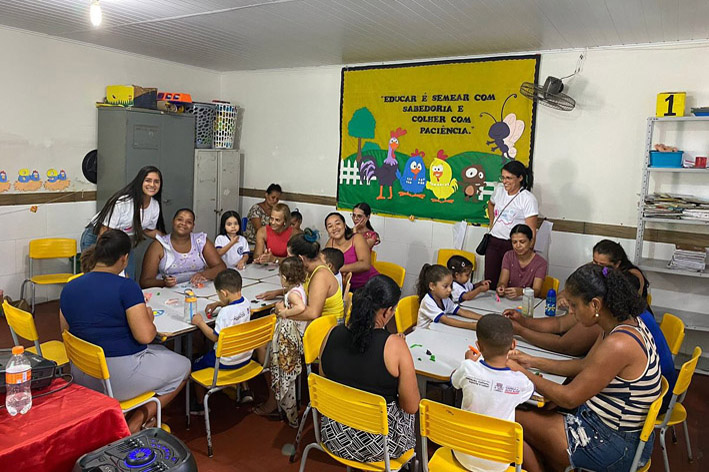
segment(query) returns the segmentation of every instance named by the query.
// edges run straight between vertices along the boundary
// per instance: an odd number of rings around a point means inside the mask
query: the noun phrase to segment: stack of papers
[[[645,199],[645,205],[643,209],[643,215],[648,218],[655,218],[685,220],[705,221],[709,223],[709,200],[699,198],[689,195],[662,193],[649,194]]]
[[[691,271],[703,272],[706,267],[706,261],[707,253],[705,248],[697,248],[696,250],[682,249],[676,248],[668,265],[670,269],[686,270]]]

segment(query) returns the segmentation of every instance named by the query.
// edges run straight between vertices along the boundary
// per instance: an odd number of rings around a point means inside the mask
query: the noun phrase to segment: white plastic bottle
[[[30,409],[32,405],[31,384],[31,365],[29,360],[24,354],[24,347],[20,346],[15,346],[11,349],[13,355],[7,365],[6,372],[6,408],[10,415],[14,417],[18,413],[23,414],[27,413]]]
[[[533,289],[529,287],[525,287],[523,290],[522,313],[524,317],[532,318],[534,311],[534,293]]]

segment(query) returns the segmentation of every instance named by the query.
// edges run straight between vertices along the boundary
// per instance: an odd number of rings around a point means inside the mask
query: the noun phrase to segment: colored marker
[[[476,354],[479,355],[481,355],[480,351],[473,346],[471,345],[469,345],[468,348]]]
[[[499,296],[495,291],[496,301],[498,303],[502,302],[501,301]]]

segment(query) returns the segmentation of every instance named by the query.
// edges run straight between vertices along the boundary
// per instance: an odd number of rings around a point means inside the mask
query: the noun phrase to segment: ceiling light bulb
[[[95,26],[100,26],[102,19],[102,13],[100,5],[98,0],[93,0],[90,7],[90,17],[91,23]]]

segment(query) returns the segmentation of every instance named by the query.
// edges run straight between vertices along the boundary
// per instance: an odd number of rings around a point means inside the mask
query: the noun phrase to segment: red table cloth
[[[77,459],[84,454],[92,451],[130,434],[118,401],[105,395],[74,384],[60,391],[40,398],[33,398],[33,404],[29,412],[23,415],[10,416],[6,409],[0,409],[0,469],[11,471],[37,471],[70,472]],[[56,378],[48,389],[33,392],[34,394],[43,393],[63,386],[66,382]],[[0,395],[0,399],[4,405],[4,395]]]

